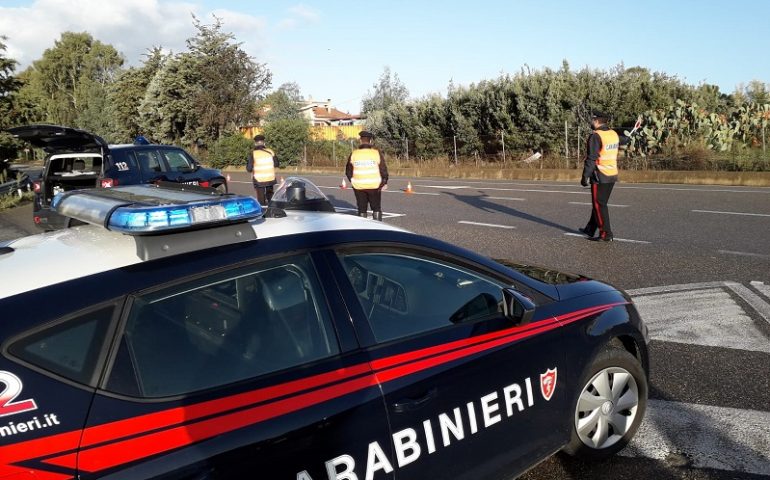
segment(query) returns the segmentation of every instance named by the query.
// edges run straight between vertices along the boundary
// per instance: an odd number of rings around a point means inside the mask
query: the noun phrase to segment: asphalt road
[[[591,243],[576,232],[591,215],[589,190],[567,183],[393,178],[383,199],[385,222],[460,245],[495,258],[508,258],[591,276],[628,290],[651,329],[651,389],[646,419],[634,442],[618,456],[600,464],[584,463],[558,454],[521,477],[527,480],[643,478],[672,479],[770,479],[770,188],[722,187],[618,183],[611,198],[610,214],[616,242]],[[34,232],[29,205],[0,214],[0,238],[13,238],[24,232]],[[353,190],[339,188],[342,176],[309,176],[340,209],[355,209]],[[237,193],[254,194],[246,172],[231,173],[230,190]],[[409,179],[415,193],[403,193]]]

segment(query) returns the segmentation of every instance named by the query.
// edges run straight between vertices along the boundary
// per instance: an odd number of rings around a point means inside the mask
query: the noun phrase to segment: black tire
[[[227,190],[227,185],[223,183],[219,184],[217,184],[212,186],[212,188],[216,189],[219,193],[227,193],[228,189]]]
[[[627,351],[617,348],[608,348],[596,357],[583,376],[580,383],[581,389],[573,403],[570,418],[571,425],[570,429],[571,437],[569,444],[563,449],[565,453],[586,460],[600,460],[612,456],[626,446],[636,433],[645,413],[648,393],[647,377],[638,360]],[[605,390],[609,386],[609,395],[602,395],[599,389]],[[612,388],[617,382],[617,392]],[[582,427],[579,433],[578,424]]]

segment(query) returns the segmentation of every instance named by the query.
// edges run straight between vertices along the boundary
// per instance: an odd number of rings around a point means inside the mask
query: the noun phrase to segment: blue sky
[[[143,50],[157,44],[175,51],[184,50],[184,40],[192,34],[191,12],[208,22],[213,12],[224,20],[224,30],[233,32],[244,48],[272,71],[275,87],[284,82],[298,82],[303,94],[318,99],[330,98],[343,111],[357,112],[364,97],[388,65],[415,98],[432,93],[445,94],[450,80],[457,85],[466,85],[524,69],[559,68],[564,59],[574,68],[608,69],[622,62],[626,67],[641,66],[672,75],[692,84],[713,83],[729,94],[738,84],[756,80],[770,83],[770,2],[742,0],[727,1],[657,0],[606,4],[573,0],[440,2],[394,1],[369,2],[317,1],[103,0],[0,0],[0,35],[7,35],[8,53],[26,67],[65,30],[86,31],[121,50],[129,64],[138,64]]]

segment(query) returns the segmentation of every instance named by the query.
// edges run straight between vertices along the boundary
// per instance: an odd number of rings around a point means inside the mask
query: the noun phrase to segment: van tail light
[[[41,191],[41,183],[38,181],[34,181],[33,184],[33,189],[34,193],[40,193]]]
[[[199,186],[204,187],[208,187],[210,186],[210,182],[208,181],[200,181],[199,184]]]
[[[104,178],[102,179],[101,180],[101,187],[104,188],[110,188],[118,185],[118,181],[116,179],[108,178]]]

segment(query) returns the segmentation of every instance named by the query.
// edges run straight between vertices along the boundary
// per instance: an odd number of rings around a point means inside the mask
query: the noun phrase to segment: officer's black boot
[[[367,218],[367,212],[359,212],[358,215],[360,217]]]
[[[378,221],[382,221],[382,211],[374,211],[373,214],[373,219]]]

